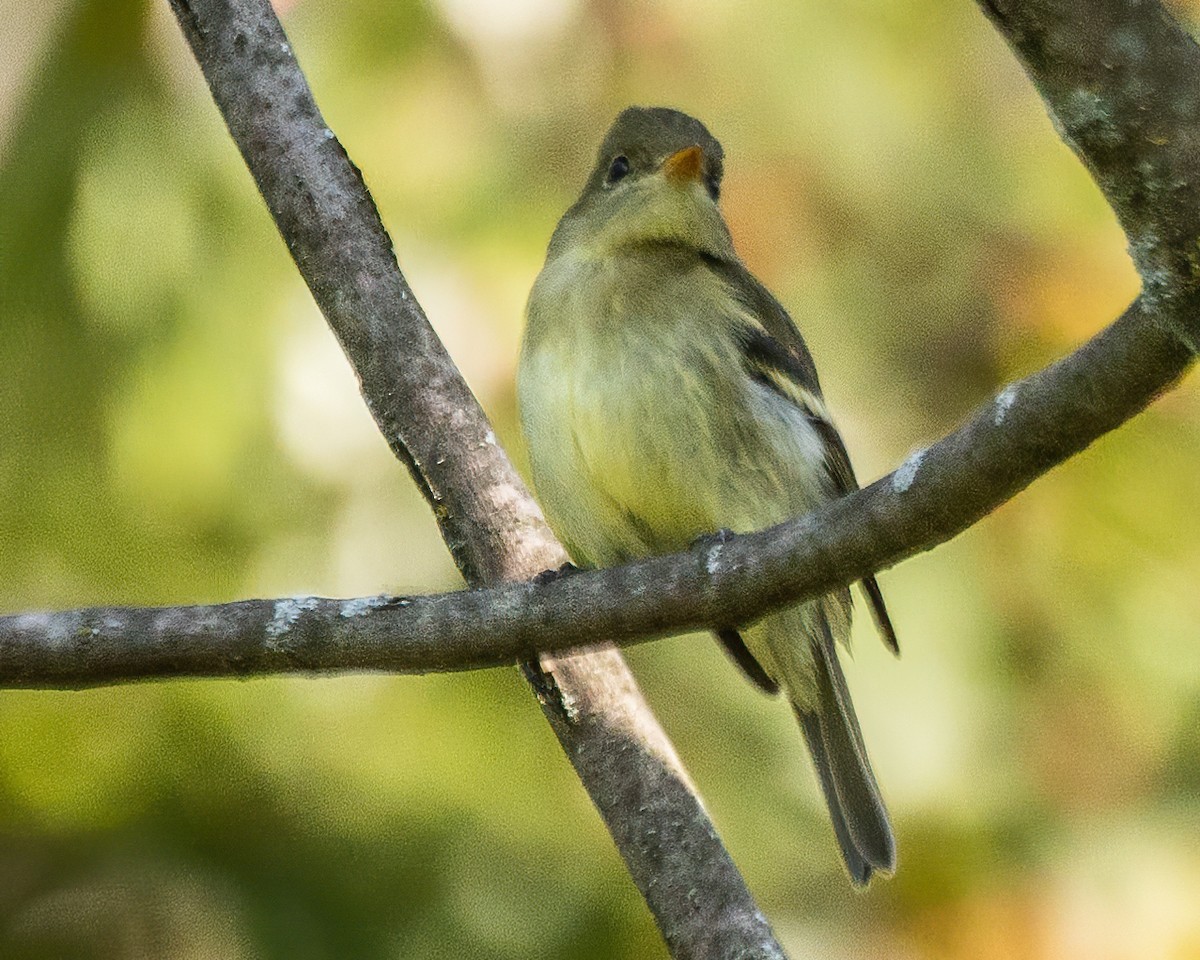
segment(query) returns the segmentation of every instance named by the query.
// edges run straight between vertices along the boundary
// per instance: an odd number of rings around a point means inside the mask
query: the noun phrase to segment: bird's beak
[[[703,153],[700,145],[692,145],[676,152],[670,156],[664,161],[662,169],[668,181],[681,185],[690,182],[698,182],[702,176],[703,158]]]

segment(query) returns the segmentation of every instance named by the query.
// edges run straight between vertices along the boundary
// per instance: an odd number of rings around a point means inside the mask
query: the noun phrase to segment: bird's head
[[[601,145],[594,168],[579,199],[562,218],[551,245],[551,255],[566,249],[584,249],[599,255],[630,250],[640,245],[667,244],[686,246],[720,257],[732,253],[729,233],[718,206],[723,170],[723,148],[700,121],[674,109],[629,107],[618,116]]]

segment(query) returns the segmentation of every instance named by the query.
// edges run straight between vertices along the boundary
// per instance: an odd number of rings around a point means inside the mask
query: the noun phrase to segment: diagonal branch
[[[297,265],[357,373],[364,398],[394,452],[406,464],[431,505],[458,566],[471,585],[525,579],[565,561],[565,553],[551,535],[537,507],[495,440],[486,418],[430,326],[399,271],[390,240],[359,173],[325,123],[268,0],[171,0],[171,5],[222,114]],[[672,747],[644,701],[620,655],[612,648],[563,660],[545,656],[522,666],[566,753],[597,806],[674,956],[695,958],[784,956],[716,833]]]

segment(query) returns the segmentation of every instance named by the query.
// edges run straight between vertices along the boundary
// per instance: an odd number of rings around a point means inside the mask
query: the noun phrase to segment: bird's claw
[[[545,585],[557,581],[573,574],[579,572],[580,568],[568,561],[557,568],[549,569],[542,571],[534,576],[532,582],[538,585]]]
[[[727,528],[723,528],[714,532],[701,535],[691,542],[690,549],[697,550],[701,550],[717,546],[722,546],[731,541],[736,535],[733,531]]]

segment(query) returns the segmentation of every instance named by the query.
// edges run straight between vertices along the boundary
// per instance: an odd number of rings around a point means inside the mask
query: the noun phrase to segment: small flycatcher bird
[[[739,260],[718,204],[723,171],[723,148],[700,121],[673,109],[632,107],[621,113],[608,133],[582,195],[559,222],[529,300],[518,377],[519,412],[529,448],[534,486],[550,523],[578,564],[598,567],[685,549],[706,534],[755,531],[798,516],[858,487],[846,449],[826,409],[812,357],[787,312]],[[769,694],[783,691],[799,720],[850,876],[856,885],[866,884],[874,871],[894,871],[895,839],[866,751],[835,647],[849,641],[852,603],[848,588],[766,617],[746,629],[722,629],[717,636],[750,679]],[[862,584],[883,640],[896,652],[896,638],[875,579]]]

